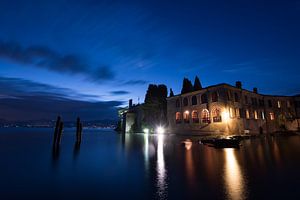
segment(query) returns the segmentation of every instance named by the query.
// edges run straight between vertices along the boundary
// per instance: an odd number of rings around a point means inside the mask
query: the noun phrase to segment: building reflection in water
[[[224,173],[225,187],[228,198],[233,200],[242,199],[246,199],[246,195],[247,191],[246,186],[246,180],[244,176],[240,166],[237,160],[234,152],[235,150],[231,148],[226,148],[224,149],[225,155],[225,164]]]
[[[186,172],[188,180],[189,185],[192,187],[196,186],[195,185],[195,172],[193,159],[192,148],[192,142],[190,140],[186,140],[185,142],[184,140],[185,152],[185,156]]]
[[[164,147],[164,135],[157,135],[157,140],[158,138],[157,145],[157,170],[156,168],[157,174],[157,189],[158,187],[157,193],[159,197],[159,199],[167,199],[167,185],[166,180],[167,172],[165,167],[164,152],[163,145]]]

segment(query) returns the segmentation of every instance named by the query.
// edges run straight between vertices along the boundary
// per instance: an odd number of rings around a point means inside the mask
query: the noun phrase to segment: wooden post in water
[[[53,155],[53,159],[56,160],[58,159],[59,153],[59,146],[61,142],[63,127],[63,122],[61,121],[61,117],[59,116],[58,115],[55,128],[54,132],[53,145],[53,149],[52,151]]]
[[[60,122],[59,127],[58,136],[57,141],[57,145],[60,145],[61,141],[63,128],[64,126],[63,122]]]
[[[82,136],[82,122],[81,124],[80,119],[78,116],[76,126],[76,144],[79,145],[80,145]]]
[[[53,142],[53,146],[56,146],[57,142],[58,135],[60,122],[61,122],[61,117],[59,116],[58,115],[55,128],[54,133]]]

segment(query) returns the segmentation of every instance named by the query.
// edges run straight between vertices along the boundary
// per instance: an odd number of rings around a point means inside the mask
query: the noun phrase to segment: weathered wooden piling
[[[53,145],[54,147],[57,143],[57,140],[58,136],[59,128],[61,120],[61,118],[62,117],[58,116],[56,122],[55,130],[54,131],[53,141]]]
[[[80,145],[82,137],[82,124],[79,117],[77,118],[76,129],[76,144],[79,145]]]
[[[60,122],[59,127],[57,141],[57,145],[60,145],[62,136],[63,129],[64,125],[63,122]]]

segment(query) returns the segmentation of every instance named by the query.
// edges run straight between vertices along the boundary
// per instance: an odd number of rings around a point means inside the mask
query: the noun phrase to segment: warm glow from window
[[[233,118],[235,117],[235,113],[233,108],[229,108],[230,117]]]
[[[277,101],[278,108],[281,108],[281,102],[279,101]]]
[[[201,116],[202,122],[203,123],[210,123],[209,111],[206,109],[205,108],[202,112]]]
[[[235,114],[237,118],[240,118],[240,112],[239,108],[236,108],[235,110]]]
[[[254,112],[254,118],[257,119],[258,119],[258,114],[256,110]]]
[[[275,116],[273,112],[270,112],[270,119],[273,120],[275,119]]]
[[[261,115],[262,119],[265,120],[265,115],[263,111],[262,110]]]
[[[176,112],[176,123],[180,123],[182,119],[181,118],[181,113],[180,112]]]
[[[195,109],[193,112],[192,110],[192,119],[193,123],[199,123],[198,113]]]
[[[290,108],[291,106],[290,101],[287,101],[287,107]]]
[[[246,109],[246,119],[250,119],[250,113],[248,109]]]
[[[184,122],[187,123],[189,122],[189,111],[185,111],[183,115]]]
[[[215,108],[215,110],[214,108],[212,112],[213,122],[222,122],[222,118],[220,109],[219,108]]]

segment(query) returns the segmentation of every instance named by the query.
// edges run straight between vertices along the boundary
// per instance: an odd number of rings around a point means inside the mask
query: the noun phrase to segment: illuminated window
[[[230,117],[233,118],[235,117],[235,113],[234,109],[230,107],[229,110]]]
[[[202,94],[201,97],[201,103],[203,104],[204,103],[208,103],[207,94]]]
[[[240,118],[240,109],[239,108],[235,108],[235,114],[237,118]]]
[[[281,108],[281,102],[279,101],[277,101],[277,107],[280,108]]]
[[[188,106],[188,98],[186,96],[183,100],[183,106]]]
[[[254,112],[254,118],[257,119],[258,119],[258,114],[256,110]]]
[[[189,123],[189,111],[185,111],[183,115],[183,118],[185,123]]]
[[[180,102],[178,98],[176,101],[176,107],[179,108],[180,106]]]
[[[206,109],[204,109],[201,114],[201,118],[203,123],[210,123],[209,111]]]
[[[212,95],[212,102],[217,102],[218,100],[218,93],[217,92],[213,92]]]
[[[270,114],[270,120],[274,120],[275,118],[275,116],[273,112],[268,113]]]
[[[261,111],[261,117],[264,121],[265,119],[265,115],[263,111]]]
[[[215,110],[214,108],[212,112],[213,122],[222,122],[221,111],[219,108],[215,108]]]
[[[181,123],[182,118],[181,117],[181,113],[180,112],[176,112],[176,123]]]
[[[198,113],[195,109],[193,112],[192,110],[192,119],[193,123],[199,123]]]
[[[196,96],[192,96],[192,105],[197,105],[197,97]]]
[[[246,109],[245,113],[246,117],[246,119],[250,119],[250,114],[249,109]]]

